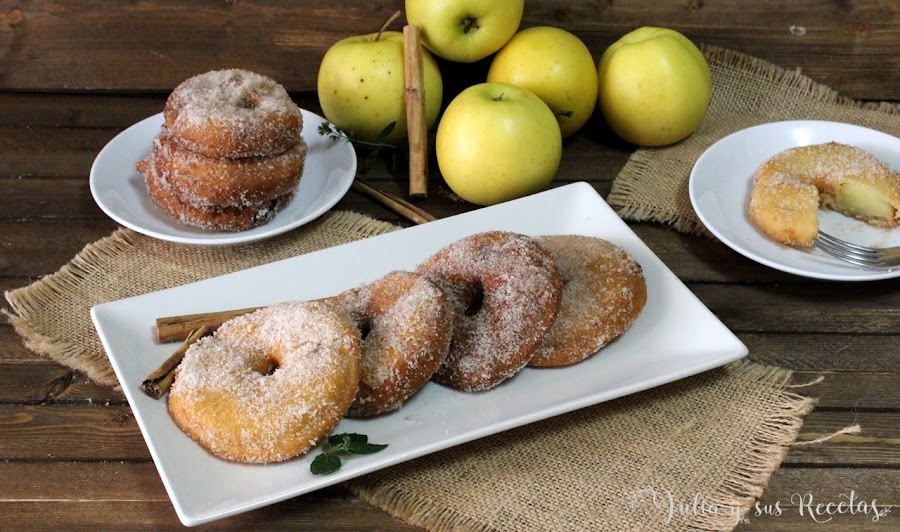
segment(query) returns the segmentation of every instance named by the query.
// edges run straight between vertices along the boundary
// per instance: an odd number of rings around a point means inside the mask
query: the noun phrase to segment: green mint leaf
[[[358,455],[363,455],[376,453],[384,449],[389,445],[385,444],[373,444],[365,442],[352,442],[352,441],[347,444],[346,451],[351,454]]]
[[[350,441],[355,442],[360,442],[364,443],[368,441],[368,436],[362,434],[352,433],[342,433],[340,434],[332,435],[328,437],[327,442],[331,445],[338,445],[344,443],[345,438],[349,438]]]
[[[341,462],[340,458],[330,453],[325,452],[315,457],[310,466],[310,470],[313,475],[324,475],[332,473],[338,470],[341,466]]]
[[[379,134],[377,138],[379,142],[383,140],[395,129],[397,122],[393,121],[386,126]]]
[[[321,475],[333,473],[341,467],[341,461],[337,454],[343,452],[353,455],[364,455],[378,452],[386,448],[388,444],[374,444],[368,443],[368,436],[356,433],[342,433],[332,435],[327,438],[328,447],[311,462],[310,471],[315,475]]]

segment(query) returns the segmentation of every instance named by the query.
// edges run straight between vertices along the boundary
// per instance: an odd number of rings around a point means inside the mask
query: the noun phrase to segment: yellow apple
[[[405,0],[405,11],[408,22],[419,27],[422,33],[422,41],[425,46],[440,57],[454,62],[471,63],[484,58],[500,49],[516,32],[520,24],[524,6],[524,0]]]
[[[561,157],[562,139],[555,116],[543,101],[527,89],[503,83],[483,83],[469,87],[456,96],[446,108],[437,129],[435,149],[439,168],[448,186],[463,199],[481,205],[491,205],[531,194],[545,188],[556,174]]]
[[[333,44],[324,56],[319,69],[317,86],[320,105],[326,118],[331,122],[354,137],[372,143],[391,122],[396,122],[396,127],[383,141],[393,144],[405,142],[408,133],[405,106],[405,86],[402,32],[386,31],[381,33],[346,38]],[[443,82],[436,60],[427,50],[423,50],[424,89],[426,108],[426,120],[430,129],[436,123],[442,103]]]
[[[599,61],[598,70],[599,91],[598,98],[601,111],[611,129],[623,140],[641,146],[661,146],[674,143],[690,135],[701,123],[709,104],[711,92],[711,79],[707,63],[701,51],[685,36],[675,30],[653,27],[642,27],[627,34],[607,48]]]
[[[559,28],[543,26],[527,28],[519,32],[500,50],[491,63],[487,78],[487,82],[505,82],[529,89],[542,99],[556,115],[563,138],[568,137],[582,127],[590,117],[597,104],[598,79],[594,60],[586,45],[572,33]]]

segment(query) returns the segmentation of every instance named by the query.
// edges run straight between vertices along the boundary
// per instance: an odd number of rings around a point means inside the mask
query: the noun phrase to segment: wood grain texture
[[[327,48],[342,37],[375,32],[391,13],[404,5],[398,0],[379,0],[362,4],[337,0],[328,0],[309,5],[277,1],[164,3],[144,2],[118,5],[113,17],[104,1],[22,3],[5,0],[0,3],[0,89],[46,91],[167,91],[192,74],[224,67],[251,67],[282,82],[291,91],[314,91],[319,63]],[[900,100],[895,76],[900,66],[900,17],[896,3],[875,0],[783,2],[772,0],[752,3],[717,1],[674,3],[661,0],[651,1],[599,2],[552,0],[528,1],[522,27],[546,24],[563,26],[582,38],[596,57],[622,34],[642,25],[660,25],[678,29],[697,43],[731,47],[791,69],[802,66],[806,74],[853,98]],[[77,60],[70,51],[80,50]]]

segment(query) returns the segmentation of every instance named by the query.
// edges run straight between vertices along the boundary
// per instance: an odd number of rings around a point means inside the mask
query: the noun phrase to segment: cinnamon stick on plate
[[[174,379],[175,370],[181,362],[186,352],[191,345],[198,340],[212,331],[209,327],[201,326],[200,328],[192,332],[177,350],[168,358],[155,370],[142,381],[141,386],[141,390],[147,395],[154,399],[158,399],[164,395],[169,389]]]
[[[259,309],[260,307],[247,308],[214,312],[156,318],[156,336],[157,342],[161,343],[184,340],[194,331],[202,327],[206,327],[211,332],[218,328],[221,324],[230,319]]]
[[[428,183],[427,138],[427,121],[425,107],[424,73],[422,64],[423,56],[420,39],[419,28],[414,25],[406,25],[403,30],[404,44],[405,90],[405,101],[408,130],[409,158],[409,195],[415,197],[422,197],[427,196]]]

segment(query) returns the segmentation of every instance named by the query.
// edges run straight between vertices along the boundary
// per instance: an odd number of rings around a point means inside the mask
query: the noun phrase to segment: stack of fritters
[[[244,70],[220,70],[195,76],[180,84],[168,98],[165,109],[165,125],[154,141],[151,156],[137,163],[138,170],[145,176],[150,197],[157,206],[187,224],[214,231],[238,231],[248,229],[267,222],[291,200],[302,176],[307,148],[301,136],[302,115],[283,87],[269,78]]]

